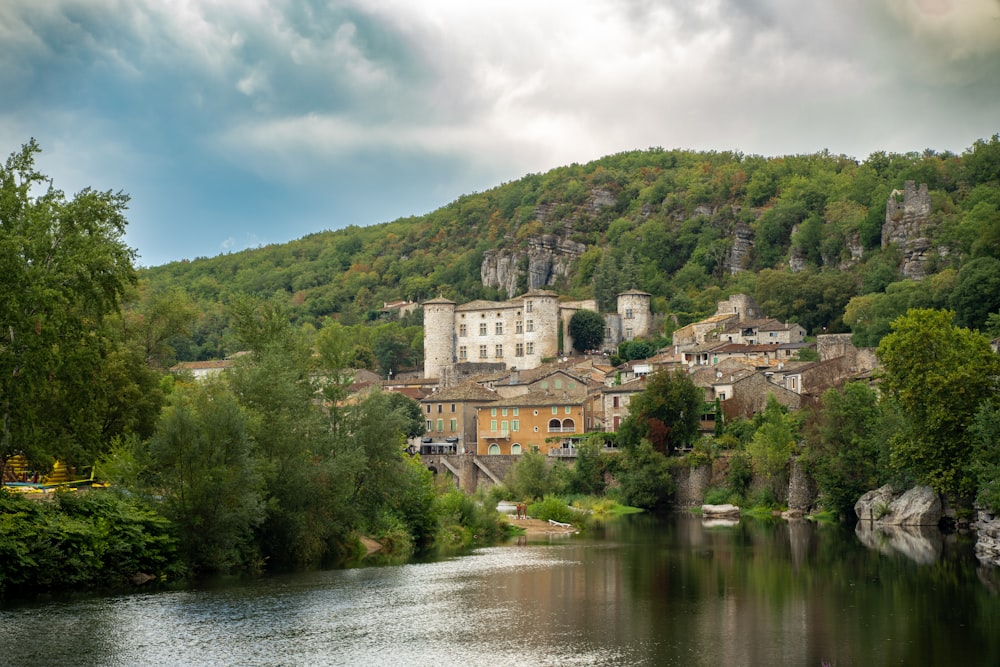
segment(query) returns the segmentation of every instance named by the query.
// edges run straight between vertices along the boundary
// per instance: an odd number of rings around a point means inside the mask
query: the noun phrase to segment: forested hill
[[[189,339],[175,345],[178,359],[212,358],[233,352],[236,344],[226,333],[225,305],[244,293],[285,301],[296,322],[319,326],[331,317],[347,326],[372,321],[385,302],[406,299],[417,301],[440,295],[459,301],[502,298],[542,284],[574,298],[596,297],[603,305],[618,291],[635,287],[653,294],[653,309],[680,324],[713,311],[717,300],[736,290],[754,295],[769,315],[800,322],[811,333],[854,330],[862,342],[876,341],[885,332],[889,316],[911,306],[953,308],[961,324],[983,329],[1000,306],[1000,134],[977,142],[962,153],[874,153],[863,161],[824,153],[768,158],[737,153],[655,149],[627,152],[524,177],[484,192],[465,196],[432,213],[373,226],[322,232],[285,244],[143,269],[145,295],[187,294],[201,315]],[[904,192],[906,181],[913,181],[912,199]]]

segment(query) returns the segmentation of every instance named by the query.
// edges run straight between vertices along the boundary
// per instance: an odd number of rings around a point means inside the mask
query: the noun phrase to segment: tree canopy
[[[49,179],[35,169],[35,156],[41,151],[34,139],[8,158],[0,170],[0,317],[3,327],[0,337],[0,458],[22,451],[33,461],[44,462],[59,457],[69,464],[92,464],[99,450],[116,434],[107,432],[105,425],[118,394],[99,391],[103,374],[115,367],[107,363],[117,349],[105,318],[118,310],[123,295],[135,279],[133,251],[124,243],[126,194],[85,189],[71,198],[53,187]]]
[[[574,313],[570,319],[569,326],[569,333],[572,338],[574,349],[580,352],[591,350],[599,350],[603,341],[605,325],[604,319],[598,312],[583,309]]]
[[[646,439],[659,452],[669,455],[679,448],[690,446],[697,437],[701,416],[705,410],[704,391],[696,386],[686,373],[662,371],[648,377],[646,388],[631,400],[629,414],[620,427],[620,440],[625,446],[634,447]]]

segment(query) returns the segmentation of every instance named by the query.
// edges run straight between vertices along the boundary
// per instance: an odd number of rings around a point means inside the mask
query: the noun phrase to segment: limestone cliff
[[[882,249],[892,244],[898,245],[903,254],[902,273],[904,277],[919,280],[927,275],[927,264],[932,248],[931,240],[926,235],[930,222],[931,201],[926,184],[921,184],[918,190],[913,181],[906,181],[902,192],[894,190],[887,201],[885,220],[882,230]]]
[[[498,288],[507,293],[508,297],[512,297],[521,291],[519,285],[526,271],[526,289],[538,289],[553,285],[559,277],[565,277],[569,275],[572,262],[586,250],[586,245],[572,241],[567,238],[550,234],[527,238],[527,249],[498,249],[485,251],[481,268],[481,279],[484,286]]]

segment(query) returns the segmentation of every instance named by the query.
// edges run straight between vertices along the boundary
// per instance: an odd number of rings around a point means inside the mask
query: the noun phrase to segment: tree
[[[885,468],[888,453],[885,448],[884,417],[876,392],[862,383],[850,383],[841,389],[829,389],[822,395],[820,407],[812,412],[806,426],[808,448],[806,458],[818,487],[824,507],[845,516],[850,516],[856,501],[864,493],[880,485],[880,470]]]
[[[40,148],[33,139],[0,168],[0,315],[3,331],[0,340],[0,464],[20,449],[36,464],[60,456],[67,464],[80,463],[91,464],[107,444],[103,423],[107,414],[91,389],[114,345],[103,326],[106,315],[117,311],[126,287],[134,282],[133,251],[124,244],[126,194],[85,189],[71,199],[53,187],[47,177],[35,170],[34,159]]]
[[[580,352],[600,349],[604,336],[605,323],[603,318],[598,312],[584,309],[574,313],[569,322],[569,333],[572,338],[574,349]]]
[[[668,459],[647,440],[642,440],[639,444],[626,450],[621,456],[616,458],[614,475],[618,485],[615,491],[623,504],[651,510],[660,510],[668,507],[675,490]]]
[[[773,396],[769,395],[765,410],[760,416],[760,423],[750,442],[746,447],[754,472],[767,480],[769,488],[774,500],[778,501],[787,487],[790,458],[795,449],[797,432],[797,422]]]
[[[968,497],[974,492],[975,481],[971,471],[975,449],[968,428],[981,405],[996,394],[1000,380],[1000,359],[991,349],[987,337],[953,325],[954,312],[917,308],[891,322],[892,332],[883,339],[876,351],[883,368],[880,386],[883,394],[903,420],[903,426],[890,440],[890,462],[898,471],[909,474],[919,483],[930,485],[939,492]]]
[[[956,320],[959,325],[974,329],[981,329],[985,326],[989,314],[1000,309],[1000,260],[992,257],[981,257],[973,260],[961,267],[958,276],[958,281],[952,296],[952,304],[956,312]]]
[[[704,394],[685,373],[661,371],[648,377],[646,389],[635,397],[630,404],[630,413],[619,429],[621,443],[627,447],[637,447],[641,440],[648,440],[657,451],[669,455],[678,448],[690,445],[697,436],[700,423],[700,418],[705,409]]]
[[[425,433],[425,421],[423,413],[418,402],[399,392],[388,392],[388,399],[389,406],[392,411],[397,412],[404,418],[403,435],[408,438],[413,438],[421,436]]]

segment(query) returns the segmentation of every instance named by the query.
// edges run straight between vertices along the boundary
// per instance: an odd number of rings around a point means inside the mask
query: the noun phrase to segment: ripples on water
[[[439,562],[279,576],[246,584],[221,588],[103,598],[30,606],[0,611],[0,629],[7,629],[0,664],[202,665],[460,665],[468,666],[629,664],[619,650],[590,646],[579,631],[540,609],[524,609],[512,587],[537,573],[580,566],[547,547],[500,547],[481,550],[469,556]]]
[[[540,543],[482,549],[463,557],[433,562],[274,576],[255,581],[180,591],[56,601],[0,608],[0,665],[111,665],[412,665],[475,667],[609,665],[836,665],[1000,665],[1000,578],[978,567],[970,555],[945,543],[934,563],[865,546],[852,531],[808,524],[741,521],[733,526],[707,526],[691,516],[657,520],[641,515],[586,535]]]

